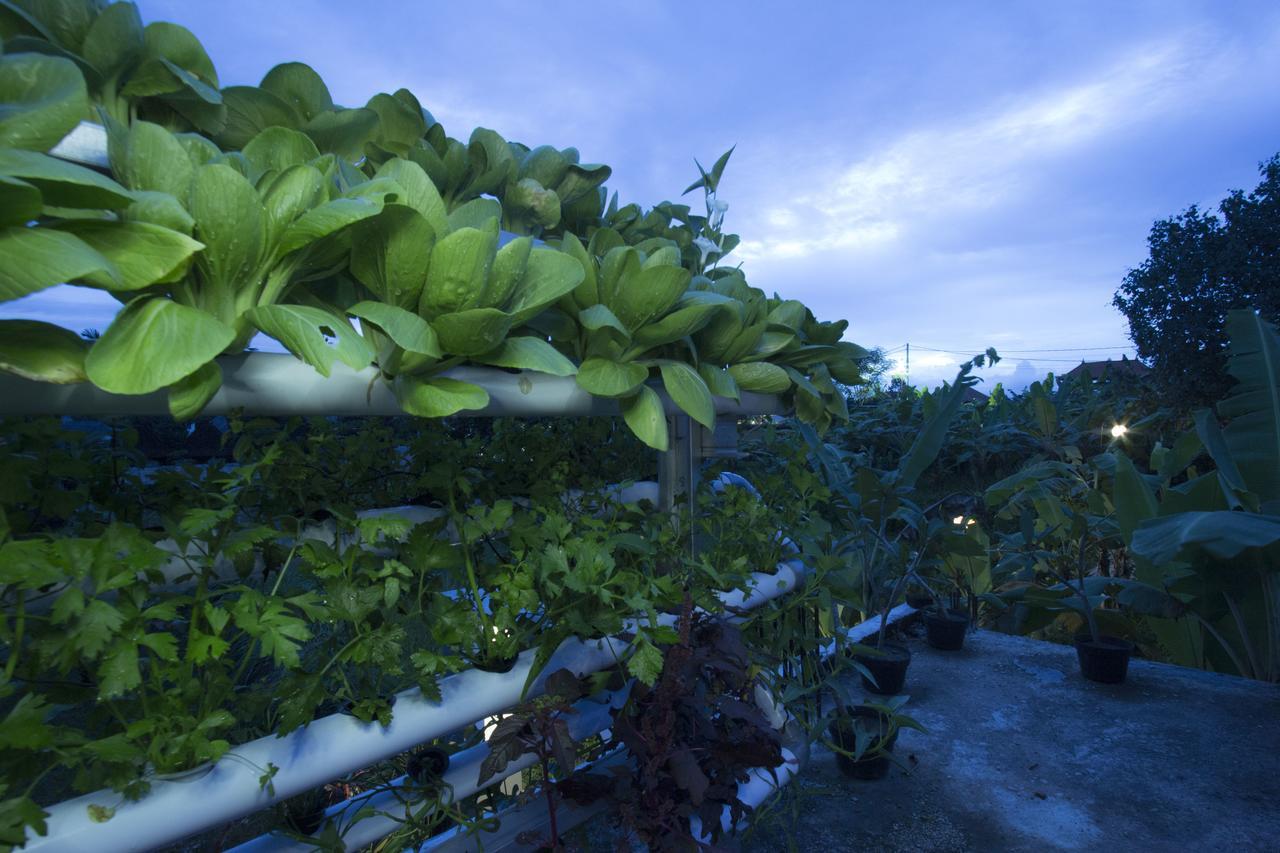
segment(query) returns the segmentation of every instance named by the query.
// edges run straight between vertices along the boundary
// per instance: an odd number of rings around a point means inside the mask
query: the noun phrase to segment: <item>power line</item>
[[[1023,350],[1003,349],[996,347],[997,351],[1015,354],[1034,353],[1088,352],[1121,350],[1133,349],[1132,345],[1111,347],[1068,348],[1056,349],[1027,349]],[[920,345],[914,345],[917,349],[935,352],[940,352],[952,354],[967,354],[977,352],[984,352],[986,348],[939,348]]]

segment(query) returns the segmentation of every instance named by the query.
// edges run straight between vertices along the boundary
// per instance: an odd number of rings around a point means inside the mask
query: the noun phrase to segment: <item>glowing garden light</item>
[[[1118,423],[1112,426],[1110,430],[1111,436],[1116,439],[1123,438],[1129,429],[1123,424]]]

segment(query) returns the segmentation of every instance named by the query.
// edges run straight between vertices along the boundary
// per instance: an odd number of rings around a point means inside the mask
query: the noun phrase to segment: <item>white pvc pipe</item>
[[[46,837],[29,832],[25,851],[139,851],[151,849],[248,814],[439,737],[518,704],[535,652],[527,649],[510,672],[501,674],[470,670],[440,680],[441,702],[429,702],[415,689],[398,694],[391,723],[387,728],[343,714],[326,716],[281,738],[270,735],[237,747],[205,772],[189,781],[157,781],[143,800],[125,804],[117,793],[102,790],[50,807]],[[527,695],[540,695],[546,675],[565,667],[582,676],[614,664],[627,645],[613,638],[586,643],[570,638],[557,650]],[[273,780],[275,796],[261,789],[257,781],[270,763],[280,768]],[[96,822],[88,809],[94,805],[115,808],[115,815],[107,822]]]
[[[523,651],[511,672],[501,674],[470,670],[440,680],[441,702],[428,702],[416,688],[398,694],[390,726],[362,722],[343,713],[327,716],[281,738],[267,736],[235,748],[203,774],[186,781],[157,780],[143,800],[127,804],[113,791],[98,791],[50,807],[47,836],[37,836],[29,830],[25,850],[56,851],[142,851],[166,844],[256,811],[495,714],[542,693],[545,677],[563,667],[580,676],[613,666],[625,653],[628,643],[615,637],[585,642],[572,637],[557,649],[527,693],[522,692],[533,661],[534,650]],[[793,562],[780,565],[776,575],[753,573],[748,596],[737,590],[721,594],[723,601],[742,601],[741,607],[755,607],[791,590],[803,580],[803,567]],[[279,768],[273,780],[274,797],[260,788],[257,781],[270,763]],[[89,806],[116,808],[111,820],[97,823],[90,815]],[[631,629],[643,623],[632,621]]]
[[[783,763],[776,768],[756,768],[749,771],[750,778],[747,782],[738,784],[738,798],[754,810],[791,780],[799,770],[800,761],[792,751],[784,747],[781,749]],[[705,844],[710,844],[710,834],[704,833],[702,823],[696,815],[690,818],[691,831],[694,838]],[[721,822],[722,831],[731,832],[741,827],[732,825],[730,811],[727,807],[722,811]]]
[[[366,807],[377,813],[354,824],[342,837],[347,848],[353,849],[374,843],[399,828],[402,823],[386,814],[402,807],[400,799],[389,789],[377,793],[353,798],[330,808],[326,817],[342,821],[345,815],[353,815]],[[513,762],[499,775],[482,780],[478,779],[478,769],[488,752],[488,745],[482,744],[453,755],[444,778],[453,787],[455,801],[471,795],[534,763],[534,756],[527,754]],[[624,703],[630,689],[629,685],[607,695],[607,701],[584,700],[574,705],[578,713],[568,718],[570,735],[576,741],[603,731],[613,722],[608,711]],[[745,602],[748,610],[795,588],[803,577],[803,565],[791,560],[796,565],[780,564],[777,577],[756,573],[752,578],[758,584],[760,579],[773,577],[777,581],[763,592],[743,597],[740,591],[721,595],[722,600],[731,596]],[[234,848],[239,853],[280,853],[313,849],[283,836],[267,834]],[[775,730],[781,730],[791,718],[782,705],[763,685],[757,683],[752,698]],[[779,788],[797,771],[799,763],[794,754],[784,749],[785,766],[777,769]],[[750,803],[753,807],[769,795],[761,780],[754,777],[743,789],[760,798]],[[402,777],[389,783],[392,789],[399,789],[406,781]],[[677,618],[665,613],[659,620],[673,625]],[[769,776],[769,770],[758,769],[749,772],[758,775]]]
[[[373,366],[357,371],[336,360],[327,378],[290,354],[257,352],[217,358],[223,372],[223,383],[201,415],[226,415],[240,408],[248,415],[273,416],[319,416],[404,415],[392,391]],[[612,416],[620,413],[616,400],[594,397],[577,385],[574,377],[561,377],[529,371],[509,372],[493,368],[463,366],[444,371],[441,376],[480,385],[490,394],[489,404],[482,409],[458,412],[455,417],[523,416],[528,417]],[[87,382],[65,385],[38,382],[0,372],[0,415],[60,415],[90,417],[169,414],[167,394],[163,391],[140,395],[119,395],[106,392]],[[716,412],[733,415],[759,415],[781,411],[777,397],[743,392],[741,403],[715,396]],[[681,413],[660,386],[655,386],[669,414]]]
[[[849,642],[858,643],[879,632],[881,619],[878,615],[853,626],[845,631],[845,637]],[[917,612],[916,608],[904,603],[891,609],[885,621],[885,628]],[[821,648],[820,657],[826,659],[836,652],[836,641],[830,641]]]
[[[107,136],[105,128],[100,124],[82,121],[49,151],[50,155],[91,167],[106,169],[110,167],[107,150]]]
[[[362,810],[370,810],[374,814],[351,823],[342,836],[346,849],[358,849],[376,842],[400,828],[404,823],[390,816],[403,808],[402,800],[394,791],[413,784],[404,776],[391,780],[387,786],[368,794],[358,795],[327,810],[325,819],[335,821],[340,830]],[[536,763],[536,757],[529,752],[511,762],[500,774],[481,779],[479,775],[481,765],[490,752],[488,744],[482,743],[451,755],[449,767],[443,777],[443,785],[451,791],[454,802],[474,794]],[[569,715],[566,720],[572,740],[580,741],[607,728],[612,722],[611,711],[625,704],[630,688],[629,684],[624,688],[574,703],[576,714]],[[231,849],[237,853],[301,853],[315,849],[315,845],[304,843],[282,835],[266,834]]]

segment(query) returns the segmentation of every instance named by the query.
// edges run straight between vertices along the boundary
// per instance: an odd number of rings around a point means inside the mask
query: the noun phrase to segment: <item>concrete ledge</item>
[[[1151,662],[1133,661],[1127,683],[1111,687],[1082,679],[1073,648],[985,631],[970,634],[961,652],[937,652],[917,637],[907,640],[913,654],[905,691],[912,698],[904,710],[929,728],[928,735],[904,729],[894,751],[912,770],[895,769],[880,782],[860,782],[840,776],[831,753],[815,746],[810,765],[792,786],[798,817],[784,804],[770,811],[743,849],[760,852],[786,849],[789,832],[797,849],[830,851],[1275,850],[1280,835],[1280,686]]]

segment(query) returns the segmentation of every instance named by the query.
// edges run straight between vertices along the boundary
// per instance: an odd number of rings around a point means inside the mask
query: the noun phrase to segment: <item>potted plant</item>
[[[923,508],[912,500],[919,478],[938,456],[950,426],[962,406],[965,392],[978,380],[970,371],[999,358],[991,349],[962,366],[953,385],[925,397],[920,404],[928,416],[894,469],[882,470],[866,466],[864,457],[824,443],[812,428],[801,424],[801,432],[810,447],[812,460],[841,505],[840,528],[849,531],[831,542],[829,551],[846,559],[847,571],[829,574],[832,595],[852,603],[861,614],[880,613],[880,628],[874,649],[863,646],[852,650],[856,661],[864,668],[863,679],[869,689],[886,695],[901,691],[911,656],[906,647],[886,642],[889,613],[901,597],[909,582],[924,586],[919,569],[929,560],[945,527],[935,510],[949,497]]]
[[[1020,605],[1015,624],[1024,632],[1049,624],[1063,612],[1075,612],[1085,627],[1074,639],[1082,675],[1089,680],[1117,685],[1125,680],[1134,643],[1118,635],[1132,632],[1127,613],[1135,612],[1157,616],[1177,615],[1182,604],[1166,591],[1136,579],[1113,575],[1110,568],[1109,546],[1119,543],[1119,529],[1108,499],[1098,487],[1098,471],[1079,460],[1071,462],[1049,461],[1034,465],[991,487],[987,493],[988,504],[1006,503],[1001,512],[1019,518],[1019,530],[1000,534],[1001,567],[1012,577],[997,593],[984,598],[1000,607]]]
[[[951,518],[948,531],[940,536],[942,556],[939,562],[939,582],[947,586],[944,594],[935,594],[934,589],[921,581],[931,598],[922,615],[928,644],[935,649],[953,651],[961,649],[974,615],[973,607],[978,595],[990,589],[991,576],[988,538],[974,518],[961,515]]]
[[[837,766],[845,776],[862,780],[874,780],[886,777],[893,758],[892,752],[899,732],[903,727],[926,731],[917,721],[899,711],[909,698],[905,695],[893,697],[882,703],[868,703],[842,707],[828,726],[828,733],[835,751]]]

